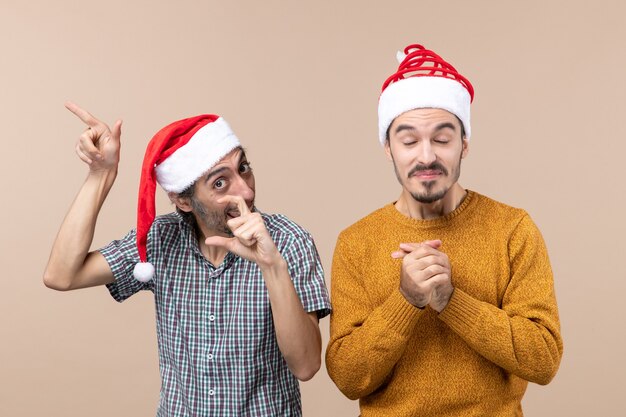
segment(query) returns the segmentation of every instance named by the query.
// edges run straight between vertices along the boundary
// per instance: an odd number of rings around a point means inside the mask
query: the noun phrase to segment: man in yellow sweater
[[[415,44],[405,48],[398,71],[385,82],[379,102],[379,137],[403,190],[397,201],[375,211],[343,231],[338,239],[332,266],[332,298],[331,335],[325,359],[330,377],[347,397],[360,400],[361,417],[430,416],[522,416],[521,400],[529,381],[546,385],[556,374],[562,354],[562,342],[550,264],[542,236],[527,213],[461,187],[458,182],[461,160],[467,155],[470,136],[470,104],[474,96],[471,83],[434,52]]]

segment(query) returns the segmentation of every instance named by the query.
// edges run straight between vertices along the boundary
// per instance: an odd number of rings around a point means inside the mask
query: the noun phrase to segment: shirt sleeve
[[[142,290],[153,290],[153,280],[143,283],[135,279],[133,275],[133,271],[135,264],[139,262],[139,256],[136,244],[136,233],[133,229],[122,240],[115,240],[99,250],[109,265],[115,279],[114,282],[106,285],[111,295],[116,301],[121,302],[138,292]]]
[[[364,255],[360,250],[361,245],[354,243],[354,237],[341,233],[337,241],[333,258],[331,288],[333,313],[330,320],[330,339],[326,352],[326,364],[329,375],[343,394],[354,400],[370,395],[390,378],[397,363],[404,353],[417,323],[424,311],[409,304],[399,290],[392,291],[386,300],[380,305],[372,309],[367,301],[369,297],[362,280],[363,274],[360,269],[363,263]]]
[[[312,236],[307,233],[300,235],[295,235],[293,243],[288,246],[282,255],[285,259],[296,291],[300,299],[304,309],[307,313],[315,311],[320,319],[330,314],[331,310],[328,292],[325,284],[323,268]]]

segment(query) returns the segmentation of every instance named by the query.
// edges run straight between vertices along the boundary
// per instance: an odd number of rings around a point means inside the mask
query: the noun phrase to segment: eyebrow
[[[445,122],[440,124],[435,127],[435,131],[439,131],[446,128],[450,128],[451,130],[456,131],[457,130],[455,125],[453,123],[449,122]]]
[[[449,122],[444,122],[439,124],[435,127],[434,131],[437,132],[443,129],[448,128],[453,129],[451,130],[456,131],[456,127],[453,123]],[[414,131],[416,130],[413,126],[405,124],[400,124],[402,125],[397,126],[395,130],[396,135],[397,134],[402,131],[406,130],[410,131]]]
[[[402,125],[397,126],[395,130],[396,135],[397,134],[402,131],[407,130],[411,131],[415,131],[416,129],[412,126],[404,124],[400,124]]]
[[[224,166],[216,169],[208,174],[207,175],[204,182],[208,182],[211,178],[224,171],[229,170],[227,169],[229,168]],[[241,149],[240,147],[240,154],[238,162],[238,166],[239,165],[245,160],[246,160],[246,156],[245,152],[242,147]]]

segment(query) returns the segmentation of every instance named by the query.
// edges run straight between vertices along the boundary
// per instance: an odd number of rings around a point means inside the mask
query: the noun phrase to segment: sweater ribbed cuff
[[[395,331],[403,336],[408,336],[417,322],[424,310],[416,307],[409,303],[400,292],[399,290],[395,290],[381,306],[382,311],[382,315],[387,322],[390,329]]]
[[[482,307],[481,302],[459,289],[455,288],[451,298],[444,310],[438,315],[438,318],[447,324],[451,329],[457,333],[463,329],[472,328],[475,324],[479,322],[479,318],[482,313]]]

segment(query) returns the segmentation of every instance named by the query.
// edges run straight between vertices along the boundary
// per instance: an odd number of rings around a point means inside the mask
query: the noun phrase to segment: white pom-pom
[[[399,64],[405,59],[407,55],[403,52],[401,51],[397,51],[396,58]]]
[[[150,280],[154,277],[155,269],[151,263],[147,262],[141,262],[136,264],[134,268],[133,273],[134,278],[141,282],[146,282]]]

